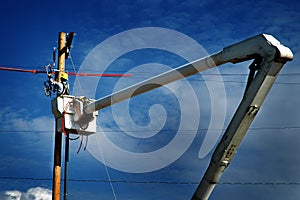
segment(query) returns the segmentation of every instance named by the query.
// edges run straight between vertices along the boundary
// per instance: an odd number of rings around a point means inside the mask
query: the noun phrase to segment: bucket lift
[[[69,95],[63,95],[63,96],[52,99],[51,103],[52,105],[52,112],[56,119],[56,128],[58,132],[69,133],[81,135],[88,135],[92,134],[96,132],[96,120],[98,115],[98,111],[95,111],[87,115],[84,111],[84,107],[88,104],[93,102],[94,100],[83,97],[77,97]]]
[[[222,138],[214,152],[209,165],[201,181],[191,200],[204,200],[208,199],[215,186],[222,174],[229,165],[243,138],[255,117],[284,64],[293,59],[293,55],[290,49],[282,45],[273,36],[265,34],[258,35],[225,48],[219,52],[171,70],[126,88],[97,100],[94,100],[82,97],[67,96],[55,98],[52,102],[53,113],[58,121],[57,131],[67,130],[72,133],[88,135],[96,132],[96,123],[97,111],[104,108],[137,95],[200,72],[229,62],[234,64],[250,60],[254,60],[250,67],[250,72],[245,93],[241,102]]]

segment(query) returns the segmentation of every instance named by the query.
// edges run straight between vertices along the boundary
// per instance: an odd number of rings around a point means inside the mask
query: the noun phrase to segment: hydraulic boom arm
[[[228,62],[237,63],[253,59],[260,62],[257,73],[252,81],[248,85],[244,97],[241,102],[223,137],[217,146],[214,152],[207,170],[191,200],[201,200],[208,199],[214,187],[222,174],[231,161],[237,149],[248,129],[250,125],[260,108],[266,96],[273,84],[280,70],[285,63],[293,59],[293,55],[289,48],[282,45],[272,35],[261,34],[225,48],[220,52],[184,65],[134,85],[102,98],[88,105],[85,109],[85,113],[91,113],[96,110],[98,110],[161,86],[205,70]]]
[[[192,75],[197,73],[229,62],[236,63],[254,59],[254,61],[250,68],[253,77],[249,77],[245,93],[241,102],[222,138],[214,152],[207,170],[191,200],[207,200],[221,175],[229,164],[249,127],[260,108],[266,96],[278,75],[279,72],[285,63],[293,59],[293,55],[289,48],[282,45],[272,35],[261,34],[225,48],[222,51],[171,70],[136,84],[94,101],[90,101],[85,107],[84,105],[82,114],[90,115],[96,111],[132,97],[175,81]],[[56,115],[61,117],[61,111]]]
[[[85,107],[85,113],[92,113],[92,112],[109,106],[132,97],[175,81],[195,74],[200,72],[229,62],[234,63],[242,62],[260,57],[264,58],[264,62],[278,62],[283,64],[294,57],[291,52],[287,47],[282,46],[272,35],[261,34],[223,49],[222,51],[206,57],[184,65],[151,78],[104,97],[99,99]],[[277,72],[273,67],[275,75],[278,73],[281,67],[277,67]]]
[[[259,66],[255,77],[249,85],[241,102],[222,138],[215,150],[212,157],[208,168],[192,198],[192,200],[204,200],[208,199],[212,191],[225,169],[231,161],[237,149],[263,102],[274,82],[280,70],[287,61],[292,60],[293,56],[292,52],[287,48],[283,46],[276,40],[272,37],[268,35],[260,35],[235,45],[228,47],[223,50],[224,54],[223,58],[225,58],[230,54],[231,54],[231,62],[238,62],[243,60],[243,57],[248,56],[252,58],[252,56],[256,57],[254,62],[259,60]],[[247,54],[241,49],[249,49],[249,51],[252,55]],[[236,58],[232,57],[235,54],[239,55]]]

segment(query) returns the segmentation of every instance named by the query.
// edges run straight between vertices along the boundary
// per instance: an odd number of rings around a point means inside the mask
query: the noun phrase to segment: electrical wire
[[[71,62],[72,68],[71,70],[75,72],[70,72],[69,70],[68,74],[71,76],[75,76],[77,81],[78,81],[78,76],[84,76],[88,77],[93,76],[114,77],[122,77],[143,78],[149,78],[149,74],[157,75],[155,73],[151,72],[136,72],[133,74],[120,74],[120,70],[118,74],[110,72],[117,72],[115,71],[111,71],[107,73],[103,74],[79,73],[77,73],[77,71],[71,56],[69,56]],[[194,78],[190,78],[189,81],[196,82],[218,82],[229,83],[246,84],[246,82],[244,81],[226,80],[218,81],[220,80],[208,79],[210,80],[204,79],[206,80]],[[33,70],[17,68],[7,67],[0,66],[0,70],[14,71],[21,72],[29,72],[34,74],[43,73],[47,73],[43,70]],[[210,76],[214,76],[218,75],[219,76],[246,76],[246,74],[241,74],[225,73],[222,73],[218,74],[204,74]],[[277,81],[273,84],[278,85],[300,85],[300,82],[279,82]],[[300,73],[287,73],[283,74],[278,75],[280,76],[299,76],[300,74]],[[82,88],[80,84],[79,85],[82,94]],[[93,70],[88,70],[91,71]]]
[[[101,146],[97,141],[98,146],[100,150],[100,152],[102,159],[105,169],[108,180],[109,183],[114,197],[114,200],[117,200],[117,197],[113,186],[111,177],[109,173],[108,168],[106,164],[106,160],[105,160]]]
[[[105,162],[105,160],[104,156],[102,152],[101,146],[99,144],[100,151],[104,166],[105,166],[105,170],[107,175],[110,186],[114,197],[114,200],[117,200],[117,198],[113,185],[111,181],[111,179],[107,166]],[[76,74],[79,74],[76,71],[76,69],[74,63],[70,54],[69,53],[70,62],[71,60],[72,67]],[[80,88],[81,94],[83,94],[83,91],[79,80],[77,76],[76,77],[77,82],[78,80],[78,84]],[[80,145],[78,150],[77,152],[78,154],[80,150],[83,142],[83,137],[82,135]],[[88,141],[88,137],[86,136],[85,144],[84,146],[84,150],[86,150]],[[109,74],[108,76],[114,76]],[[73,181],[71,180],[69,179],[69,181]]]
[[[23,66],[2,65],[1,66],[0,64],[0,68],[3,68],[3,70],[24,70],[29,72],[36,71],[34,70],[31,69],[36,67]],[[240,76],[248,76],[248,74],[246,73],[225,73],[219,72],[221,73],[205,73],[205,76]],[[157,75],[157,73],[153,73],[153,71],[143,71],[141,72],[133,72],[136,76],[137,74],[144,75],[148,75],[150,74]],[[280,73],[279,76],[300,76],[300,72],[295,72],[293,73]],[[129,71],[121,70],[114,70],[110,69],[105,71],[105,72],[110,73],[114,73],[118,72],[119,73],[123,73],[125,74]],[[71,68],[66,67],[65,70],[71,72],[71,71],[75,72],[78,71],[77,69],[72,66]],[[96,69],[93,69],[86,70],[82,73],[94,72],[98,72],[97,67],[92,67]],[[36,70],[39,71],[44,71],[42,67],[37,67],[40,70]],[[73,65],[72,62],[71,65]],[[202,74],[200,73],[199,73],[200,75]]]
[[[220,76],[218,75],[225,76],[248,76],[248,74],[246,73],[240,73],[242,74],[234,73],[205,73],[205,76]],[[35,67],[30,66],[18,66],[6,65],[2,65],[0,66],[5,66],[9,68],[16,68],[31,69]],[[280,73],[279,76],[300,76],[300,72],[296,72],[294,73]],[[110,73],[117,73],[115,72],[122,73],[126,73],[129,71],[122,70],[118,70],[110,69],[105,72]],[[99,67],[95,66],[97,67],[91,67],[92,69],[87,70],[83,71],[87,73],[90,72],[95,72],[100,71],[95,69],[99,68],[103,69],[105,67]],[[142,72],[134,72],[135,76],[137,74],[143,74],[147,75],[152,74],[157,75],[151,71],[144,71]],[[78,71],[72,67],[70,68],[66,67],[65,70],[70,71],[75,70],[73,71]],[[41,68],[39,67],[39,69],[43,69]]]
[[[283,130],[296,129],[300,129],[300,126],[285,126],[281,127],[252,127],[247,130],[252,131],[270,130]],[[37,130],[0,130],[0,133],[52,133],[53,131],[53,130],[35,131]],[[158,130],[152,129],[148,131],[157,131],[168,132],[179,131],[176,129],[166,129]],[[196,130],[199,131],[205,131],[209,130],[222,131],[226,130],[226,128],[220,129],[214,129],[200,128]],[[115,133],[124,132],[121,130],[103,130],[103,132],[111,133],[112,132],[117,132]],[[180,130],[183,131],[188,132],[193,131],[197,131],[194,129],[183,129],[185,130]],[[129,131],[125,131],[128,132],[140,132],[140,130],[131,130]]]
[[[77,155],[80,151],[82,146],[83,140],[83,134],[81,137],[80,144],[77,151]]]
[[[173,181],[151,180],[114,180],[92,179],[77,179],[71,178],[67,180],[71,182],[88,183],[111,183],[132,184],[155,184],[174,185],[198,185],[200,181]],[[240,181],[221,181],[215,184],[222,185],[269,185],[273,186],[280,185],[291,185],[300,186],[300,181],[268,181],[270,182],[264,181],[265,182],[259,181],[251,181],[253,182],[247,181],[244,182]],[[22,180],[27,181],[25,180],[34,181],[50,181],[54,180],[52,178],[34,177],[4,176],[0,176],[0,179],[5,180]]]
[[[69,140],[73,140],[71,141],[77,140],[81,137],[79,136],[73,138],[69,137]]]
[[[88,73],[83,73],[67,72],[68,75],[73,76],[85,76],[89,77],[94,76],[111,77],[130,77],[133,75],[131,74],[127,74],[113,73],[107,74],[101,73],[103,74],[96,73],[92,74]],[[0,70],[10,71],[19,72],[23,72],[37,74],[43,73],[44,74],[48,73],[45,71],[47,70],[33,70],[17,68],[6,67],[0,66]],[[54,71],[53,73],[55,73]]]
[[[71,56],[71,54],[69,51],[69,58],[73,69],[75,73],[76,75],[77,73],[73,60]],[[75,76],[75,78],[77,81],[80,91],[81,95],[83,95],[83,90],[80,82],[78,76]]]
[[[86,134],[85,138],[86,138],[85,142],[84,151],[86,150],[88,142],[88,136]]]

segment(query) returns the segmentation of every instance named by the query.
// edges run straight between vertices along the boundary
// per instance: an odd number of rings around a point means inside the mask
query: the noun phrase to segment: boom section
[[[223,50],[223,59],[225,59],[229,56],[233,63],[242,61],[248,48],[250,54],[245,56],[251,58],[256,55],[256,59],[260,61],[256,74],[246,90],[242,100],[236,111],[223,136],[216,148],[213,154],[209,165],[201,181],[192,198],[192,200],[204,200],[208,199],[216,184],[234,156],[242,140],[259,110],[281,69],[286,62],[292,60],[293,55],[289,48],[283,46],[270,35],[261,35],[235,45],[228,47]],[[236,54],[236,58],[234,58],[234,54]],[[239,54],[238,51],[242,51]]]
[[[260,34],[222,49],[221,51],[203,58],[176,68],[133,85],[99,99],[90,103],[84,107],[84,113],[89,114],[101,109],[143,93],[175,81],[195,74],[208,69],[230,62],[234,64],[249,60],[254,60],[255,71],[252,78],[248,82],[244,96],[225,132],[222,138],[218,144],[214,152],[209,165],[201,181],[191,200],[204,200],[208,199],[215,186],[225,169],[230,163],[242,140],[255,117],[284,64],[293,59],[293,55],[290,49],[284,46],[277,40],[273,36],[265,34]]]
[[[292,59],[293,56],[290,50],[286,47],[282,45],[271,35],[261,34],[238,43],[225,48],[221,51],[203,58],[181,66],[133,85],[99,99],[92,103],[86,106],[85,111],[88,114],[132,97],[167,84],[184,78],[206,70],[229,62],[233,63],[237,63],[257,58],[258,57],[263,57],[267,61],[271,61],[275,59],[279,62],[283,63]],[[282,62],[279,60],[282,59]]]

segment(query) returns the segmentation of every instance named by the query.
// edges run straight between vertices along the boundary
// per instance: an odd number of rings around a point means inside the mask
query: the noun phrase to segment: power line
[[[300,129],[300,126],[285,126],[283,127],[254,127],[247,129],[250,131],[273,130],[283,130],[296,129]],[[46,130],[42,131],[32,130],[0,130],[0,133],[51,133],[54,131],[52,130]],[[221,129],[212,129],[204,128],[200,128],[198,129],[184,129],[179,131],[183,131],[185,132],[202,131],[206,131],[210,130],[221,131],[225,131],[226,129],[227,128]],[[165,129],[159,130],[152,129],[147,131],[155,131],[170,132],[174,132],[179,130],[175,129]],[[118,133],[121,132],[125,132],[126,131],[119,130],[103,130],[103,132],[114,132]],[[142,132],[139,130],[126,130],[127,133],[128,132]],[[143,132],[146,132],[146,130],[143,130]],[[100,132],[98,131],[97,131],[98,133]]]
[[[246,73],[206,73],[202,75],[209,76],[240,76],[248,76],[248,74]],[[33,69],[37,67],[24,66],[20,66],[4,65],[0,65],[2,66],[6,66],[10,68],[18,68],[29,69]],[[296,72],[294,73],[280,73],[279,76],[300,76],[300,72]],[[153,73],[153,71],[144,71],[142,72],[131,72],[129,73],[138,74],[143,74],[147,75],[152,74],[156,75],[158,73]],[[105,70],[105,73],[114,72],[126,73],[129,71],[123,70],[113,70],[109,69],[111,70]],[[76,70],[74,65],[73,63],[71,68],[66,67],[65,70],[68,71],[78,71],[78,69]],[[99,70],[95,70],[91,69],[92,70],[89,70],[79,71],[83,73],[86,72],[99,72]],[[38,70],[42,69],[40,68],[42,67],[38,67]],[[201,76],[201,73],[200,74]]]
[[[228,83],[233,83],[244,84],[248,83],[245,81],[241,81],[229,80],[225,80],[219,81],[221,80],[217,80],[209,79],[211,80],[206,80],[202,79],[204,80],[198,79],[200,80],[196,79],[191,79],[188,81],[197,82],[213,82]],[[300,82],[274,82],[275,85],[300,85]]]
[[[216,184],[223,185],[270,185],[274,186],[279,185],[299,185],[300,187],[300,181],[298,182],[284,182],[280,181],[282,182],[220,182]]]
[[[108,74],[108,76],[129,76],[132,78],[149,78],[149,76],[145,76],[153,74],[153,76],[158,74],[151,72],[135,72],[132,74]],[[246,84],[246,81],[225,80],[219,80],[209,79],[211,80],[204,79],[200,79],[192,78],[194,79],[189,79],[189,81],[196,82],[214,82],[231,83]],[[213,74],[205,74],[205,76],[240,76],[238,77],[244,76],[248,76],[248,74],[225,73],[216,74],[211,73]],[[26,68],[22,67],[24,69],[15,69],[12,71],[26,72],[30,72],[36,74],[36,73],[40,73],[43,71],[39,70],[30,70]],[[300,82],[276,82],[273,84],[280,85],[300,85]],[[88,76],[86,77],[93,76],[104,76],[101,74],[89,74],[81,72],[80,73],[76,75],[84,76]],[[280,76],[299,76],[300,74],[300,73],[287,73],[283,74],[280,74]],[[116,72],[121,73],[127,73],[127,71],[108,70],[110,71],[105,71],[105,73],[112,73]],[[69,69],[65,69],[70,72],[71,75],[75,75],[75,72],[74,74],[69,71],[76,71],[73,61],[72,64],[73,68],[68,70]],[[88,71],[92,71],[97,72],[97,70],[85,70]],[[9,68],[12,69],[14,68]]]
[[[94,179],[77,179],[72,178],[68,179],[69,182],[86,183],[108,183],[113,182],[111,183],[132,184],[156,184],[175,185],[198,185],[200,181],[172,181],[152,180],[114,180]],[[300,181],[298,182],[294,181],[294,182],[283,181],[277,182],[273,181],[267,182],[256,181],[252,182],[239,182],[241,181],[235,182],[222,181],[217,183],[219,185],[300,185]],[[39,181],[52,181],[52,178],[34,177],[26,177],[6,176],[1,176],[0,179],[4,180],[8,180]]]

